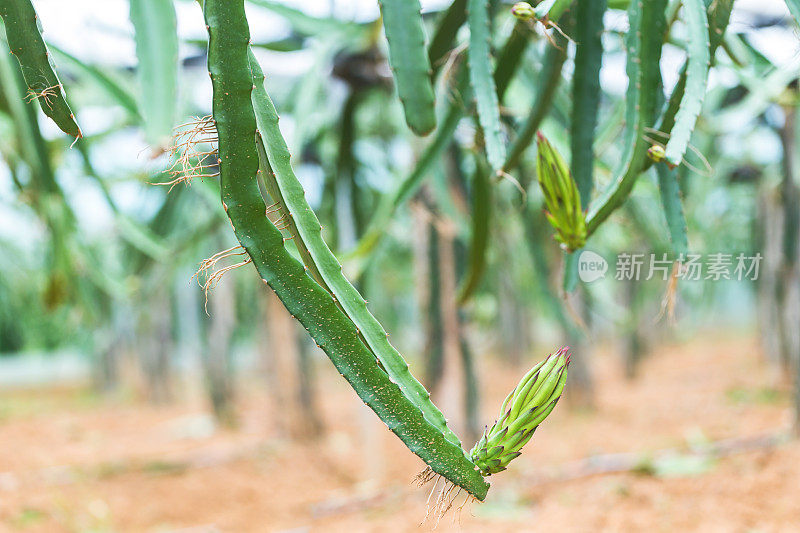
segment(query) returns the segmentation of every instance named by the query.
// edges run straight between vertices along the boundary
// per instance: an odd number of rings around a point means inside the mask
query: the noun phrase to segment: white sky
[[[129,20],[129,4],[127,0],[33,0],[45,30],[47,39],[88,61],[116,64],[135,64],[134,46],[131,37],[133,29]],[[378,13],[377,0],[286,0],[285,4],[301,8],[314,15],[325,15],[333,11],[341,18],[364,20],[374,19]],[[788,11],[783,0],[736,0],[734,14],[731,25],[733,32],[749,29],[754,13],[763,16],[788,16]],[[194,0],[177,0],[179,34],[185,38],[203,38],[205,29],[200,8]],[[254,38],[276,38],[289,28],[281,18],[257,7],[248,6],[251,29]],[[779,63],[785,61],[792,47],[777,42],[768,52],[775,54],[774,60]],[[423,11],[447,4],[446,0],[422,0]]]

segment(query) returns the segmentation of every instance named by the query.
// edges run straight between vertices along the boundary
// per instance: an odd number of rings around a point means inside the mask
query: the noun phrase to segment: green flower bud
[[[535,18],[535,12],[532,6],[527,2],[516,2],[512,7],[511,12],[514,17],[520,20],[530,20]]]
[[[504,471],[511,460],[521,455],[521,448],[530,440],[539,424],[551,413],[559,399],[566,383],[569,360],[568,347],[564,347],[532,368],[503,402],[498,419],[491,428],[486,431],[470,452],[471,459],[485,476]]]
[[[658,144],[653,144],[647,151],[647,155],[649,159],[656,163],[663,162],[671,169],[675,169],[676,165],[665,159],[666,155],[665,149],[662,145]]]
[[[538,152],[537,165],[538,178],[544,197],[547,211],[546,215],[548,220],[556,231],[556,238],[568,251],[573,251],[584,246],[587,236],[585,215],[582,210],[579,192],[567,166],[562,157],[539,131],[537,137]]]
[[[660,162],[664,159],[666,154],[663,146],[657,144],[653,144],[647,151],[648,158],[655,162]]]

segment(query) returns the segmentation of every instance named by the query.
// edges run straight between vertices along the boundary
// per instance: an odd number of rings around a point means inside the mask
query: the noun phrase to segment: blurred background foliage
[[[678,170],[691,252],[763,254],[759,281],[680,281],[676,293],[676,322],[657,318],[669,284],[661,279],[628,283],[612,279],[617,253],[673,253],[653,168],[641,175],[629,199],[586,244],[611,264],[606,278],[564,295],[564,257],[544,216],[535,174],[536,146],[525,149],[518,164],[490,183],[488,193],[477,192],[476,168],[484,164],[473,102],[456,88],[468,31],[462,27],[436,51],[434,37],[447,16],[457,16],[465,2],[422,2],[433,67],[440,127],[427,138],[410,134],[394,88],[377,5],[370,2],[248,0],[254,51],[261,61],[299,177],[324,227],[324,235],[395,342],[435,394],[453,371],[464,377],[445,397],[455,396],[457,428],[474,435],[484,421],[478,414],[481,375],[474,360],[490,353],[520,365],[564,342],[576,347],[568,395],[579,405],[592,405],[591,349],[605,339],[617,345],[621,363],[632,378],[651,346],[670,338],[690,338],[710,328],[746,328],[760,333],[766,359],[792,377],[798,365],[798,172],[796,124],[800,62],[798,27],[782,3],[737,0],[725,36],[713,59],[707,95],[691,142],[712,170],[691,150]],[[46,40],[85,136],[73,145],[26,99],[17,63],[0,49],[0,359],[16,360],[0,383],[32,379],[16,362],[75,354],[76,373],[88,372],[100,390],[134,389],[155,402],[168,402],[181,392],[178,384],[204,375],[210,403],[221,420],[235,424],[234,400],[238,382],[252,369],[265,369],[277,398],[292,395],[314,432],[319,430],[313,397],[313,362],[319,355],[246,268],[231,273],[207,296],[189,280],[202,259],[235,244],[218,199],[218,184],[210,178],[170,187],[152,185],[170,180],[168,147],[174,126],[210,112],[210,85],[205,65],[205,29],[195,1],[157,2],[158,15],[137,13],[138,2],[64,2],[36,0]],[[569,160],[575,44],[561,39],[556,30],[515,22],[507,2],[491,2],[491,47],[496,59],[515,30],[528,43],[500,104],[504,140],[512,141],[546,84],[548,54],[561,45],[566,59],[551,103],[538,127]],[[595,191],[605,189],[620,161],[624,131],[626,2],[612,2],[603,16],[601,90],[594,155]],[[665,96],[675,87],[690,39],[678,2],[670,2],[673,15],[661,62]],[[456,296],[478,253],[485,262],[471,298],[460,304]],[[410,175],[421,183],[383,223],[387,202]],[[443,116],[451,103],[464,114],[448,124]],[[376,226],[380,239],[365,247]],[[559,22],[569,36],[570,20]]]

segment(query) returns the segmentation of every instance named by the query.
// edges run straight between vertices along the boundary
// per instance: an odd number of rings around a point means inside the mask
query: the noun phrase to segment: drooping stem
[[[204,13],[209,33],[208,64],[213,86],[213,117],[219,137],[218,153],[222,202],[238,240],[247,253],[263,281],[272,288],[292,315],[299,320],[363,400],[404,443],[436,472],[480,499],[485,497],[489,487],[461,447],[447,439],[440,429],[428,422],[422,412],[379,365],[374,355],[362,342],[359,329],[338,306],[334,297],[307,274],[305,267],[286,251],[282,234],[266,217],[266,207],[257,184],[259,161],[256,145],[257,127],[252,101],[253,82],[248,55],[249,31],[242,0],[205,0]],[[271,162],[272,167],[277,168],[277,160]]]

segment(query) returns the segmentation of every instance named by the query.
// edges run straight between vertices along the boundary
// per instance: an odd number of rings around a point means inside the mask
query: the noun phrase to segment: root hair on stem
[[[574,43],[576,42],[562,30],[556,23],[545,16],[540,21],[545,29],[553,29],[568,41]],[[548,40],[561,51],[565,51],[560,47],[553,41],[551,36],[548,35]]]
[[[169,150],[170,158],[174,158],[174,163],[166,170],[171,180],[152,184],[169,186],[170,190],[175,186],[181,183],[189,185],[194,178],[213,178],[219,176],[217,147],[218,141],[216,126],[211,115],[196,117],[192,120],[176,127],[173,137],[173,142]]]
[[[209,290],[213,290],[227,272],[246,265],[252,261],[245,250],[240,244],[226,250],[221,251],[202,261],[199,268],[189,280],[196,279],[198,284],[204,290],[204,306],[206,314],[209,315],[207,307]],[[243,260],[237,263],[219,268],[216,268],[217,263],[221,260],[233,257],[241,257],[246,256]],[[205,278],[201,283],[201,277]]]
[[[678,282],[682,272],[682,264],[680,260],[676,260],[673,264],[672,271],[664,294],[661,301],[660,310],[658,314],[654,319],[654,323],[657,323],[666,316],[669,324],[673,326],[676,322],[675,313],[675,308],[677,300],[677,292]]]
[[[713,168],[701,151],[689,142],[687,147],[700,161],[705,169],[701,169],[689,163],[686,158],[682,158],[681,162],[685,167],[699,175],[706,178],[711,177],[714,173]],[[665,133],[653,128],[647,127],[643,129],[649,134],[666,139],[671,137],[669,133]],[[665,148],[665,143],[647,135],[641,135],[645,141]]]
[[[464,103],[461,93],[457,89],[458,84],[456,78],[456,74],[464,58],[463,52],[467,49],[468,45],[464,43],[450,50],[442,59],[444,62],[441,72],[440,83],[450,102],[456,105],[463,105]]]
[[[520,193],[522,197],[522,201],[523,205],[527,202],[527,192],[518,180],[508,173],[501,169],[496,172],[495,177],[497,182],[503,179],[508,181],[517,188]]]
[[[541,24],[543,34],[550,44],[559,50],[565,52],[564,48],[558,45],[552,35],[547,31],[551,29],[558,33],[568,41],[574,43],[575,41],[570,37],[554,22],[546,16],[540,18],[533,17],[528,22],[531,29],[535,32],[537,24]]]
[[[588,336],[590,333],[588,326],[583,318],[578,311],[577,311],[569,293],[565,291],[561,291],[561,298],[564,304],[564,307],[567,313],[579,330]]]
[[[478,500],[467,491],[436,473],[428,466],[415,477],[414,481],[419,488],[427,484],[433,482],[426,501],[426,512],[420,526],[426,523],[431,516],[434,520],[433,529],[437,528],[442,518],[455,506],[455,512],[452,519],[455,524],[456,514],[460,520],[461,512],[466,505],[472,501]],[[461,504],[456,506],[456,502],[462,494],[466,497]],[[433,499],[435,493],[437,498]]]
[[[52,109],[52,104],[51,97],[57,96],[62,86],[57,84],[46,88],[39,92],[29,87],[25,98],[26,102],[30,103],[36,100],[42,99],[47,104],[48,108]]]

